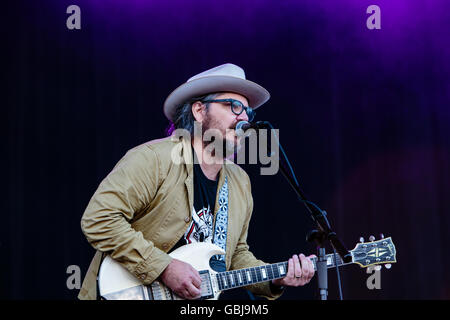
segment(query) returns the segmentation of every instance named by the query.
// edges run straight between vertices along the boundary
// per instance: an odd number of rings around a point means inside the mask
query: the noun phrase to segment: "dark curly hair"
[[[194,132],[194,123],[195,119],[192,113],[192,105],[198,101],[202,102],[208,100],[212,100],[216,98],[220,93],[211,93],[209,94],[192,98],[183,103],[176,107],[175,114],[173,122],[171,120],[166,130],[166,134],[169,136],[177,129],[185,129],[189,131],[192,136]],[[208,109],[209,105],[208,103],[205,103],[206,109]]]

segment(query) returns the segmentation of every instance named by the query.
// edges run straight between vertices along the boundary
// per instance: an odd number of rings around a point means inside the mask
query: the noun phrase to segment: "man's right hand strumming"
[[[189,264],[179,260],[173,259],[163,272],[160,277],[163,283],[168,287],[180,297],[186,299],[196,299],[201,297],[201,279],[198,271]]]

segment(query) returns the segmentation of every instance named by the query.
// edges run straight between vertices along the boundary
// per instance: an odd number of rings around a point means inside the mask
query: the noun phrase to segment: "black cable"
[[[339,267],[337,261],[337,254],[335,249],[333,248],[335,263],[336,261],[336,268],[338,284],[338,288],[339,292],[340,300],[343,300],[342,291],[342,289],[340,275]]]

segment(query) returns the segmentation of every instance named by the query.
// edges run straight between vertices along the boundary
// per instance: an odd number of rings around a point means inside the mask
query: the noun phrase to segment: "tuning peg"
[[[380,235],[380,239],[384,239],[384,234],[382,232]]]
[[[390,264],[386,264],[384,265],[386,269],[389,269],[393,266]]]
[[[362,237],[360,237],[359,241],[362,243],[364,243],[364,238]]]
[[[372,243],[375,239],[375,238],[372,234],[369,238],[369,239]]]
[[[383,268],[382,267],[381,265],[378,265],[374,266],[374,269],[377,271],[379,271]]]

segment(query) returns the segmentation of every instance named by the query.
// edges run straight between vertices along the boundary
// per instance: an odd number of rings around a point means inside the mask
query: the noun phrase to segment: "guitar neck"
[[[287,261],[277,263],[243,269],[221,272],[216,274],[219,290],[226,290],[240,287],[262,282],[264,282],[285,277],[287,273],[288,263]],[[337,253],[336,256],[336,260],[334,253],[326,255],[327,268],[331,268],[342,265],[350,264],[351,262],[345,263]],[[310,259],[313,263],[314,269],[316,272],[318,259],[315,257]]]

